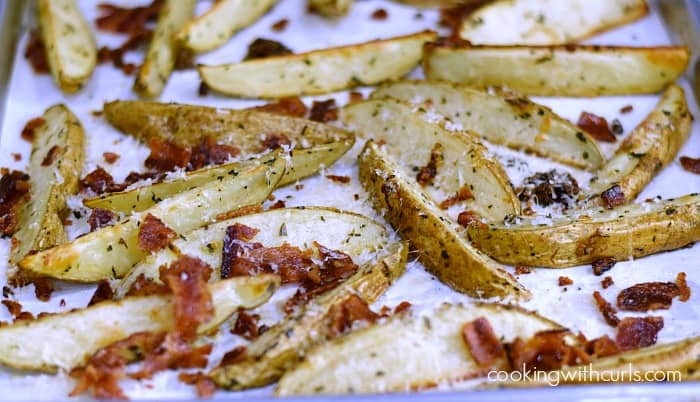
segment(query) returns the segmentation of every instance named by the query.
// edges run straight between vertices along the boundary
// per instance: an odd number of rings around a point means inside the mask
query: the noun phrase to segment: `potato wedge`
[[[452,124],[445,127],[471,131],[480,135],[489,142],[543,156],[564,164],[589,170],[597,169],[604,163],[605,158],[595,140],[582,130],[567,120],[557,115],[548,107],[535,103],[520,95],[505,91],[489,92],[463,85],[444,82],[414,81],[403,81],[383,85],[372,93],[371,99],[395,98],[425,107],[447,118]]]
[[[187,173],[185,177],[114,193],[107,194],[83,201],[84,205],[90,208],[100,208],[127,214],[142,211],[154,205],[161,200],[179,193],[215,180],[232,170],[244,170],[251,162],[243,161],[208,167]],[[325,167],[329,167],[351,148],[354,140],[319,145],[304,149],[291,150],[284,175],[277,186],[281,187],[317,173]]]
[[[77,192],[79,179],[84,161],[84,132],[80,121],[64,104],[58,104],[47,109],[42,117],[46,122],[36,130],[29,165],[31,199],[23,206],[18,223],[18,231],[13,235],[8,273],[11,280],[16,273],[15,265],[30,252],[42,250],[65,242],[67,238],[62,221],[62,216],[66,208],[66,197]]]
[[[562,218],[547,219],[541,218],[519,218],[512,224],[495,223],[488,225],[469,225],[468,238],[477,248],[503,264],[539,267],[562,268],[591,263],[606,256],[620,261],[680,248],[700,240],[700,196],[693,194],[675,199],[622,206],[612,209],[581,210],[570,212]]]
[[[322,94],[350,88],[361,85],[373,85],[384,81],[401,78],[415,67],[421,61],[423,44],[435,40],[437,36],[436,32],[426,31],[420,33],[340,47],[324,49],[305,53],[257,59],[240,63],[214,66],[200,65],[198,68],[201,79],[208,87],[223,94],[240,97],[253,98],[278,98],[288,96]]]
[[[462,337],[462,326],[480,317],[487,317],[495,333],[505,342],[512,341],[516,337],[527,338],[542,330],[561,329],[559,325],[532,312],[513,306],[493,304],[477,304],[473,305],[444,305],[435,311],[394,316],[381,323],[325,343],[313,349],[299,365],[282,377],[275,391],[278,396],[323,394],[372,393],[409,391],[486,375],[483,370],[473,359]]]
[[[418,110],[409,104],[391,99],[356,102],[343,108],[341,117],[344,123],[356,130],[366,138],[371,138],[384,144],[386,152],[398,163],[405,178],[415,178],[418,171],[429,163],[432,151],[439,143],[443,161],[437,168],[431,185],[424,186],[422,190],[429,194],[435,202],[439,203],[456,193],[464,186],[468,187],[474,198],[459,203],[489,220],[500,221],[507,215],[520,213],[520,203],[513,191],[507,175],[500,164],[489,157],[486,149],[472,133],[464,132],[451,132],[436,122],[432,115]]]
[[[657,173],[675,159],[678,152],[689,136],[692,122],[692,117],[682,88],[674,84],[668,87],[651,113],[632,132],[624,141],[614,155],[597,173],[583,199],[582,207],[608,206],[604,192],[615,185],[619,186],[622,195],[615,203],[631,203]]]
[[[106,301],[85,308],[40,318],[36,320],[21,320],[0,329],[0,364],[21,369],[54,372],[59,369],[67,370],[84,364],[97,350],[138,332],[149,331],[158,332],[170,330],[175,323],[171,295],[151,295],[129,297],[119,301]],[[208,333],[219,325],[240,308],[254,308],[266,302],[280,285],[279,277],[274,275],[263,275],[254,277],[239,277],[217,282],[209,285],[215,313],[211,320],[197,329],[200,334]]]
[[[307,8],[312,11],[328,18],[335,18],[344,16],[348,14],[354,0],[308,0]]]
[[[97,62],[97,50],[94,37],[89,24],[81,13],[75,0],[39,0],[37,6],[38,22],[42,40],[45,45],[47,61],[55,83],[63,91],[69,93],[77,92],[84,86],[91,76]]]
[[[463,21],[459,31],[460,37],[474,44],[495,45],[521,44],[526,45],[552,45],[576,42],[602,32],[644,17],[649,12],[645,0],[516,0],[499,0],[479,9]]]
[[[65,280],[81,282],[94,282],[104,279],[121,277],[136,263],[149,254],[140,248],[137,241],[140,225],[149,213],[154,216],[179,235],[183,235],[188,232],[216,221],[220,215],[247,205],[261,203],[275,187],[284,172],[285,162],[281,156],[244,171],[231,171],[222,180],[218,180],[176,195],[161,202],[139,214],[135,214],[123,221],[87,234],[71,242],[26,257],[19,262],[19,267],[31,273]]]
[[[197,53],[211,51],[226,43],[236,32],[254,23],[272,7],[278,0],[223,0],[214,3],[208,11],[186,23],[184,27],[176,34],[175,39],[178,45],[189,49]]]
[[[351,296],[358,295],[368,303],[372,303],[387,290],[396,279],[402,275],[405,269],[408,248],[408,244],[396,243],[389,247],[389,254],[380,260],[366,263],[356,273],[340,286],[322,294],[312,300],[304,308],[293,315],[285,317],[282,321],[272,327],[247,346],[245,360],[215,368],[209,375],[220,387],[235,390],[264,386],[275,382],[286,372],[294,367],[310,348],[323,342],[330,338],[330,321],[333,308],[340,305]]]
[[[261,145],[262,136],[272,134],[282,134],[298,146],[305,147],[339,141],[354,141],[353,134],[343,129],[305,119],[291,117],[250,110],[238,110],[169,103],[160,103],[136,101],[112,101],[104,104],[104,115],[108,122],[116,128],[146,143],[152,138],[173,142],[181,145],[196,146],[206,137],[214,137],[219,141],[238,147],[243,155],[259,153],[267,149]]]
[[[157,24],[143,62],[138,72],[134,85],[134,91],[142,97],[151,98],[159,96],[163,90],[175,65],[178,49],[174,36],[192,17],[196,0],[166,0],[159,14]]]
[[[452,8],[462,6],[466,6],[477,7],[490,2],[491,0],[393,0],[396,2],[416,7],[427,8]]]
[[[120,282],[115,290],[115,298],[124,297],[140,275],[147,279],[159,280],[159,266],[170,264],[182,255],[187,255],[201,259],[215,269],[212,279],[218,278],[222,257],[223,241],[227,227],[239,223],[260,230],[253,240],[269,247],[279,246],[285,243],[305,249],[317,241],[326,247],[342,251],[350,256],[356,264],[361,265],[371,260],[390,243],[389,235],[384,226],[368,218],[358,214],[320,207],[277,209],[238,217],[216,223],[188,233],[173,242],[170,247],[149,256],[135,266]]]
[[[364,188],[372,195],[374,206],[399,233],[404,238],[410,241],[414,247],[420,251],[419,258],[426,268],[442,281],[456,290],[475,297],[512,296],[519,298],[529,298],[531,294],[497,263],[486,255],[472,246],[457,229],[454,224],[416,184],[413,180],[406,177],[401,167],[381,147],[369,140],[359,158],[359,174]]]
[[[601,46],[593,45],[535,46],[475,46],[464,44],[428,44],[425,49],[424,68],[427,79],[442,80],[478,86],[504,86],[526,95],[587,97],[617,95],[626,95],[656,93],[675,81],[686,69],[690,54],[687,47],[665,47],[643,48]]]

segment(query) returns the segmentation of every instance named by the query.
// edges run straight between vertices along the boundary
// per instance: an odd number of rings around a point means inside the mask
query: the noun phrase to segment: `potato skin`
[[[428,196],[419,191],[416,184],[410,182],[402,176],[398,167],[384,151],[374,142],[369,141],[359,156],[359,176],[364,187],[372,196],[374,206],[395,229],[417,249],[421,251],[419,258],[429,271],[454,289],[475,297],[512,296],[519,298],[529,298],[529,292],[501,267],[487,256],[471,246],[454,228],[454,224],[442,213]]]

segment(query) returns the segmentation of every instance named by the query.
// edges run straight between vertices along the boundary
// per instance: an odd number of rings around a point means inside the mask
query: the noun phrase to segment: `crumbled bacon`
[[[608,276],[607,276],[601,281],[601,285],[603,289],[606,289],[614,284],[614,281],[612,277]]]
[[[6,299],[1,302],[7,309],[10,314],[13,318],[17,318],[22,312],[23,309],[22,304],[16,301]]]
[[[617,300],[617,305],[621,310],[628,311],[644,311],[660,309],[669,309],[672,303],[673,298],[680,295],[679,286],[672,282],[646,282],[637,284],[622,290],[618,295]]]
[[[477,9],[490,0],[481,0],[470,2],[467,4],[450,8],[445,8],[440,10],[440,19],[439,24],[444,27],[449,28],[452,32],[452,36],[459,37],[459,29],[461,24]]]
[[[56,145],[52,146],[54,147],[51,147],[45,156],[41,163],[41,166],[49,166],[53,164],[57,155],[60,151],[60,147]]]
[[[52,294],[54,290],[53,284],[50,279],[43,277],[34,277],[29,281],[34,285],[34,289],[35,297],[41,301],[45,302],[50,300]]]
[[[272,150],[280,148],[284,146],[287,147],[291,146],[291,141],[286,135],[282,134],[269,134],[262,140],[262,144],[263,150]]]
[[[177,378],[182,382],[189,385],[194,385],[196,390],[197,396],[200,398],[207,398],[212,396],[216,390],[216,384],[207,376],[201,372],[194,373],[180,373]]]
[[[114,291],[108,280],[105,279],[98,281],[98,285],[89,302],[88,305],[89,306],[105,301],[112,300],[114,297]]]
[[[115,163],[120,157],[120,155],[116,153],[110,152],[104,152],[103,155],[104,161],[110,164],[111,164]]]
[[[188,165],[192,152],[189,147],[185,147],[166,141],[161,140],[157,138],[151,138],[148,145],[151,152],[144,163],[147,168],[160,172],[166,172],[171,171],[178,167],[183,168]]]
[[[141,296],[161,294],[166,294],[170,292],[167,286],[152,279],[148,278],[142,273],[141,273],[134,282],[131,286],[129,290],[126,294],[126,296]]]
[[[176,70],[184,70],[193,69],[195,66],[195,54],[192,50],[185,47],[177,47],[174,68]]]
[[[263,38],[257,38],[248,46],[248,50],[244,60],[250,60],[278,56],[288,55],[293,53],[290,49],[280,42]]]
[[[433,183],[433,179],[436,177],[438,168],[442,165],[444,159],[442,151],[442,146],[440,143],[436,143],[432,148],[429,161],[427,165],[419,168],[419,170],[416,176],[417,181],[421,186],[425,186]]]
[[[601,197],[605,204],[606,208],[612,209],[625,203],[625,197],[623,191],[619,185],[616,184],[601,193]]]
[[[152,37],[152,32],[144,28],[143,30],[130,34],[129,38],[117,48],[101,47],[98,52],[98,61],[101,63],[111,62],[114,67],[121,69],[124,74],[131,75],[136,69],[136,65],[132,63],[124,63],[124,56],[128,51],[137,49],[146,44],[149,43]]]
[[[33,70],[37,74],[44,74],[49,73],[50,69],[46,55],[45,45],[38,29],[30,31],[30,38],[27,44],[24,54],[25,59],[27,59],[31,65]]]
[[[224,354],[219,365],[219,367],[223,366],[232,365],[240,362],[246,359],[247,355],[247,350],[246,346],[240,345],[242,346],[238,346]]]
[[[620,109],[620,113],[625,114],[627,114],[633,111],[633,106],[631,105],[626,105]]]
[[[353,91],[349,93],[349,102],[350,104],[362,101],[364,98],[363,94],[360,92]]]
[[[527,266],[521,265],[516,265],[515,268],[515,273],[518,275],[529,274],[532,272],[532,268]]]
[[[90,227],[91,232],[96,230],[102,227],[110,225],[116,221],[116,215],[112,212],[108,210],[100,208],[95,208],[91,213],[88,219],[88,223]]]
[[[617,342],[606,335],[592,340],[586,343],[587,352],[594,357],[599,358],[615,355],[621,352]]]
[[[570,277],[564,276],[559,276],[558,279],[558,286],[563,287],[561,286],[566,286],[571,285],[574,283],[572,279]]]
[[[313,101],[310,113],[309,119],[315,121],[323,123],[334,121],[338,119],[339,110],[336,105],[335,99],[330,98],[324,101]]]
[[[80,180],[79,185],[82,192],[88,189],[97,194],[101,194],[107,192],[119,191],[123,190],[124,186],[115,184],[114,177],[101,167],[99,165],[97,168],[88,174],[82,179]]]
[[[256,247],[258,248],[263,247],[258,243],[247,243],[259,233],[259,230],[236,222],[234,225],[227,227],[223,243],[223,251],[220,275],[222,279],[237,276],[253,275],[257,272],[251,272],[250,270],[256,267],[253,264],[241,257],[245,252]]]
[[[45,121],[42,117],[38,117],[30,120],[26,123],[21,132],[21,138],[29,142],[33,142],[35,135],[35,131],[45,123]]]
[[[489,366],[495,362],[504,360],[506,356],[505,350],[486,317],[480,317],[475,320],[467,323],[462,328],[462,338],[469,350],[472,356],[479,366]]]
[[[12,158],[13,156],[14,161],[18,162],[22,160],[22,155],[19,153],[11,153]]]
[[[12,235],[15,231],[18,224],[20,211],[23,204],[30,199],[30,191],[29,175],[19,171],[14,170],[9,172],[3,172],[3,176],[0,179],[0,235]]]
[[[325,177],[332,181],[337,183],[346,184],[350,183],[351,179],[349,176],[333,175],[329,174]]]
[[[278,209],[285,208],[286,206],[286,204],[284,200],[278,200],[268,208],[271,210],[274,209]]]
[[[187,166],[187,170],[196,170],[208,165],[215,165],[222,164],[228,161],[232,158],[240,154],[240,149],[234,146],[223,144],[218,144],[215,137],[207,136],[200,143],[200,144],[192,148],[191,155]]]
[[[289,20],[285,18],[284,18],[272,24],[271,29],[276,32],[281,32],[285,30],[289,22]]]
[[[610,129],[607,120],[603,117],[583,111],[580,115],[577,126],[590,134],[594,138],[599,141],[608,142],[615,142],[616,138]]]
[[[270,113],[295,117],[305,117],[307,112],[307,107],[299,97],[284,97],[273,103],[269,103],[264,105],[251,108],[253,110]]]
[[[700,174],[700,158],[694,158],[683,156],[681,157],[680,158],[680,162],[682,166],[686,171],[697,174]]]
[[[664,322],[663,317],[651,316],[649,317],[627,317],[622,319],[618,326],[618,331],[616,337],[616,341],[622,351],[625,351],[650,346],[656,343],[658,333],[664,326]]]
[[[548,206],[556,203],[568,205],[573,201],[575,195],[579,193],[580,189],[576,180],[568,173],[555,170],[551,170],[548,172],[539,172],[529,177],[525,178],[521,186],[516,192],[520,200],[526,202],[532,201],[536,204],[542,206]]]
[[[677,275],[675,283],[678,287],[679,291],[679,301],[684,302],[688,301],[691,295],[691,291],[687,284],[686,277],[686,272],[681,272]]]
[[[349,297],[340,303],[335,304],[331,309],[329,315],[330,319],[329,324],[330,334],[330,338],[335,338],[350,330],[356,322],[374,323],[380,316],[372,311],[366,301],[356,294],[354,294]]]
[[[598,291],[594,291],[593,296],[597,306],[607,324],[613,327],[618,326],[620,320],[617,316],[617,311],[612,304],[607,301]]]
[[[380,8],[376,10],[371,14],[371,19],[375,20],[380,21],[386,20],[388,17],[388,13],[385,9],[381,8]]]
[[[531,370],[544,371],[555,370],[567,365],[585,364],[589,362],[589,357],[585,351],[580,347],[576,345],[568,345],[565,339],[570,333],[566,330],[549,330],[536,333],[533,337],[525,341],[518,337],[508,346],[508,350],[511,363],[511,367],[515,370]]]
[[[258,321],[260,317],[258,315],[254,315],[248,314],[241,309],[238,310],[236,321],[230,331],[233,334],[239,335],[248,340],[252,340],[256,339],[259,335],[258,330]]]
[[[459,202],[475,198],[468,185],[463,185],[455,194],[451,195],[440,203],[440,209],[447,209],[451,206],[456,204]]]
[[[393,313],[394,315],[403,313],[405,311],[409,310],[412,306],[413,305],[409,302],[407,301],[403,301],[397,305],[394,309]]]
[[[463,211],[459,213],[457,220],[458,224],[464,227],[467,227],[473,224],[481,224],[480,216],[474,211],[469,210],[467,211]]]
[[[609,257],[606,257],[596,260],[592,263],[592,268],[595,275],[599,276],[608,271],[616,264],[616,259]]]
[[[160,219],[149,213],[148,213],[139,227],[138,240],[138,245],[140,249],[149,252],[155,252],[160,250],[166,246],[177,237],[177,233],[164,224]]]
[[[225,213],[219,214],[214,219],[218,221],[224,220],[228,220],[236,217],[248,215],[260,212],[262,211],[262,207],[258,204],[253,204],[244,206],[234,210]]]
[[[161,8],[164,4],[164,0],[155,0],[150,4],[146,6],[128,8],[104,3],[97,5],[101,15],[96,20],[96,27],[100,30],[113,33],[134,34],[144,30],[148,22],[155,21]]]

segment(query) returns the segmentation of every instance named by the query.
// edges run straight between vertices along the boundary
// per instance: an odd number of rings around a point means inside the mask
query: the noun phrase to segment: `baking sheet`
[[[54,103],[65,102],[82,121],[88,136],[85,174],[101,164],[119,181],[130,171],[141,169],[149,150],[119,133],[91,111],[101,109],[103,101],[135,98],[131,91],[133,79],[108,65],[99,66],[86,88],[77,95],[66,96],[58,91],[48,75],[35,76],[23,56],[15,58],[9,83],[0,141],[0,166],[26,170],[30,146],[18,136],[24,124]],[[306,13],[303,0],[281,0],[279,4],[253,26],[240,32],[226,46],[198,58],[198,62],[212,64],[240,61],[253,38],[262,37],[278,40],[297,52],[406,34],[437,27],[438,13],[377,0],[357,2],[348,17],[333,22]],[[538,270],[532,274],[519,276],[520,281],[533,291],[534,297],[525,306],[591,337],[612,333],[593,304],[591,293],[599,288],[600,277],[593,276],[589,265],[565,270]],[[677,272],[686,271],[694,295],[688,303],[675,302],[670,310],[656,312],[665,318],[665,327],[659,335],[659,342],[668,342],[700,334],[697,301],[700,288],[694,265],[700,255],[700,246],[619,263],[609,272],[616,284],[601,292],[609,301],[623,288],[640,282],[673,280]],[[337,184],[320,176],[303,180],[304,190],[288,188],[275,191],[275,196],[286,201],[287,205],[330,205],[377,217],[359,185],[354,161],[360,144],[327,172],[353,177],[350,185]],[[574,122],[582,110],[620,121],[627,135],[653,107],[659,96],[636,96],[588,99],[535,98]],[[444,302],[469,302],[470,298],[455,293],[425,272],[418,262],[412,262],[406,273],[374,306],[393,306],[407,299],[419,310],[429,310]],[[54,376],[20,373],[2,369],[0,373],[0,399],[63,399],[73,384],[65,375]],[[652,2],[652,14],[637,23],[592,38],[589,43],[637,46],[670,44],[670,40],[658,12],[657,3]],[[160,100],[234,108],[256,105],[261,101],[231,99],[214,95],[197,96],[199,81],[195,71],[174,72]],[[93,286],[61,285],[48,303],[36,301],[31,286],[17,291],[14,296],[32,313],[61,311],[84,306],[92,293]],[[659,174],[641,195],[640,199],[656,196],[669,197],[700,191],[700,176],[684,172],[676,161]],[[143,383],[124,381],[125,392],[133,398],[190,398],[194,396],[192,388],[180,383],[173,372],[164,372]],[[498,147],[491,149],[504,162],[514,184],[533,172],[551,168],[554,164]],[[690,138],[679,155],[700,156],[700,124],[696,121]],[[221,354],[243,341],[232,336],[217,338],[218,345],[210,361],[216,363]],[[218,392],[220,398],[265,397],[271,393],[269,388],[243,393]],[[4,285],[4,271],[8,255],[9,242],[3,239],[0,243],[0,285]],[[89,21],[94,21],[97,12],[96,1],[82,0],[78,3]],[[116,46],[124,40],[123,36],[98,33],[98,45]],[[67,228],[73,237],[88,229],[83,218]],[[117,152],[122,157],[112,166],[103,162],[103,151]],[[269,27],[284,17],[291,21],[284,32],[275,33]],[[616,386],[594,395],[609,396],[630,391],[630,387]],[[692,113],[699,117],[698,107],[687,83],[683,81]],[[384,8],[390,16],[384,21],[374,21],[369,17],[377,8]],[[271,307],[262,311],[264,320],[271,323],[280,316]],[[340,105],[347,103],[347,94],[304,98],[309,105],[311,99],[334,97]],[[563,288],[556,284],[560,274],[572,277],[574,285]],[[15,51],[22,56],[29,35],[23,31]],[[573,173],[583,185],[587,174],[560,167]],[[618,111],[625,105],[634,105],[633,113],[623,115]],[[611,155],[617,145],[604,145],[605,154]],[[113,1],[122,4],[144,4],[148,1]],[[0,308],[0,320],[9,320],[9,313]],[[686,385],[674,388],[674,394],[682,396]],[[199,13],[212,3],[203,1],[198,4]],[[138,63],[140,56],[134,52],[127,59]],[[21,153],[23,159],[16,163],[11,153]],[[480,400],[493,392],[470,395]],[[80,200],[76,198],[70,204],[78,209]],[[506,399],[510,392],[496,393]],[[60,307],[60,300],[65,300],[65,307]],[[412,74],[420,78],[420,70]],[[441,395],[425,396],[441,399]]]

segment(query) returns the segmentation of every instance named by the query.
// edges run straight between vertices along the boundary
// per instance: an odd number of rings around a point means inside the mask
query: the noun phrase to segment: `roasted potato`
[[[622,206],[612,209],[579,210],[567,213],[563,218],[518,218],[512,223],[475,224],[468,227],[468,238],[478,248],[493,258],[505,264],[558,268],[587,264],[609,256],[617,261],[630,259],[679,248],[700,240],[700,196],[694,194],[675,199]]]
[[[310,351],[299,365],[282,377],[275,391],[278,396],[325,394],[404,392],[485,375],[483,368],[476,363],[462,337],[462,329],[465,324],[481,317],[487,317],[495,333],[505,343],[519,337],[527,339],[539,331],[555,329],[562,329],[559,325],[534,313],[512,306],[493,304],[476,304],[471,306],[455,305],[444,305],[435,311],[403,314],[391,317],[384,322],[322,344]]]
[[[81,89],[89,79],[97,63],[97,50],[95,42],[90,26],[81,13],[75,0],[38,0],[37,8],[38,14],[38,22],[42,40],[45,46],[47,62],[56,85],[64,92],[73,93]]]
[[[119,301],[106,301],[84,308],[44,317],[34,320],[21,320],[0,328],[0,363],[14,368],[52,372],[60,369],[67,370],[82,365],[99,349],[126,338],[135,333],[149,331],[158,332],[170,330],[174,325],[172,296],[168,295],[131,296]],[[208,333],[241,308],[253,308],[266,302],[280,285],[279,277],[272,275],[262,275],[255,277],[242,277],[232,278],[209,285],[214,313],[213,319],[197,328],[200,334]]]
[[[341,285],[316,297],[302,309],[273,326],[247,346],[245,360],[217,367],[209,375],[220,387],[231,389],[243,389],[268,385],[278,380],[284,373],[293,368],[311,347],[322,343],[331,337],[331,315],[335,306],[339,306],[351,296],[358,295],[368,303],[374,302],[404,272],[408,248],[407,244],[395,243],[388,247],[389,254],[378,261],[367,262],[351,277]]]
[[[179,235],[183,235],[190,231],[216,221],[218,217],[243,206],[262,203],[274,188],[283,175],[286,164],[281,153],[276,156],[268,157],[262,160],[260,164],[242,171],[231,171],[221,180],[217,180],[178,194],[159,203],[114,225],[105,227],[85,235],[71,242],[27,256],[19,262],[19,267],[30,274],[41,275],[65,280],[83,282],[94,282],[104,279],[121,277],[136,263],[149,254],[138,246],[138,236],[141,224],[149,214],[157,218],[169,228]]]
[[[372,85],[388,80],[401,78],[415,67],[421,61],[423,44],[436,39],[436,32],[428,31],[410,35],[346,46],[319,50],[306,53],[262,58],[235,64],[213,66],[201,65],[197,67],[202,80],[208,87],[223,94],[240,97],[253,98],[278,98],[288,96],[322,94],[363,85]]]
[[[335,18],[344,16],[348,14],[354,0],[308,0],[307,8],[312,11],[328,18]]]
[[[196,0],[164,0],[164,4],[159,14],[157,24],[143,62],[138,72],[134,85],[134,91],[143,97],[148,98],[158,97],[163,90],[175,65],[178,49],[174,36],[192,17]]]
[[[499,0],[479,9],[467,17],[463,22],[459,31],[460,37],[474,44],[497,45],[519,44],[526,45],[554,45],[574,42],[644,17],[648,12],[648,6],[644,0]]]
[[[213,50],[221,46],[238,31],[254,23],[272,7],[278,0],[223,0],[214,3],[208,11],[190,21],[176,34],[175,39],[178,45],[189,49],[197,53]]]
[[[467,86],[443,82],[415,81],[403,81],[383,85],[372,93],[371,99],[394,98],[410,102],[438,113],[450,121],[446,128],[472,131],[491,143],[502,145],[546,157],[558,162],[589,170],[597,169],[604,163],[605,158],[595,140],[582,130],[554,113],[551,109],[533,102],[527,98],[514,93],[501,90],[485,91]]]
[[[621,47],[590,45],[534,46],[484,46],[448,43],[432,43],[426,45],[423,67],[427,78],[433,80],[443,80],[477,86],[504,86],[526,95],[591,97],[598,96],[643,94],[659,92],[678,78],[685,70],[688,64],[690,53],[687,47]]]
[[[66,201],[67,196],[75,194],[78,188],[78,180],[84,163],[84,132],[80,122],[67,106],[60,104],[48,108],[42,116],[44,122],[35,132],[29,164],[30,188],[31,199],[23,206],[18,223],[18,229],[13,236],[8,271],[8,276],[13,280],[16,273],[15,264],[31,252],[42,250],[64,242],[67,240],[62,221],[67,206]]]

